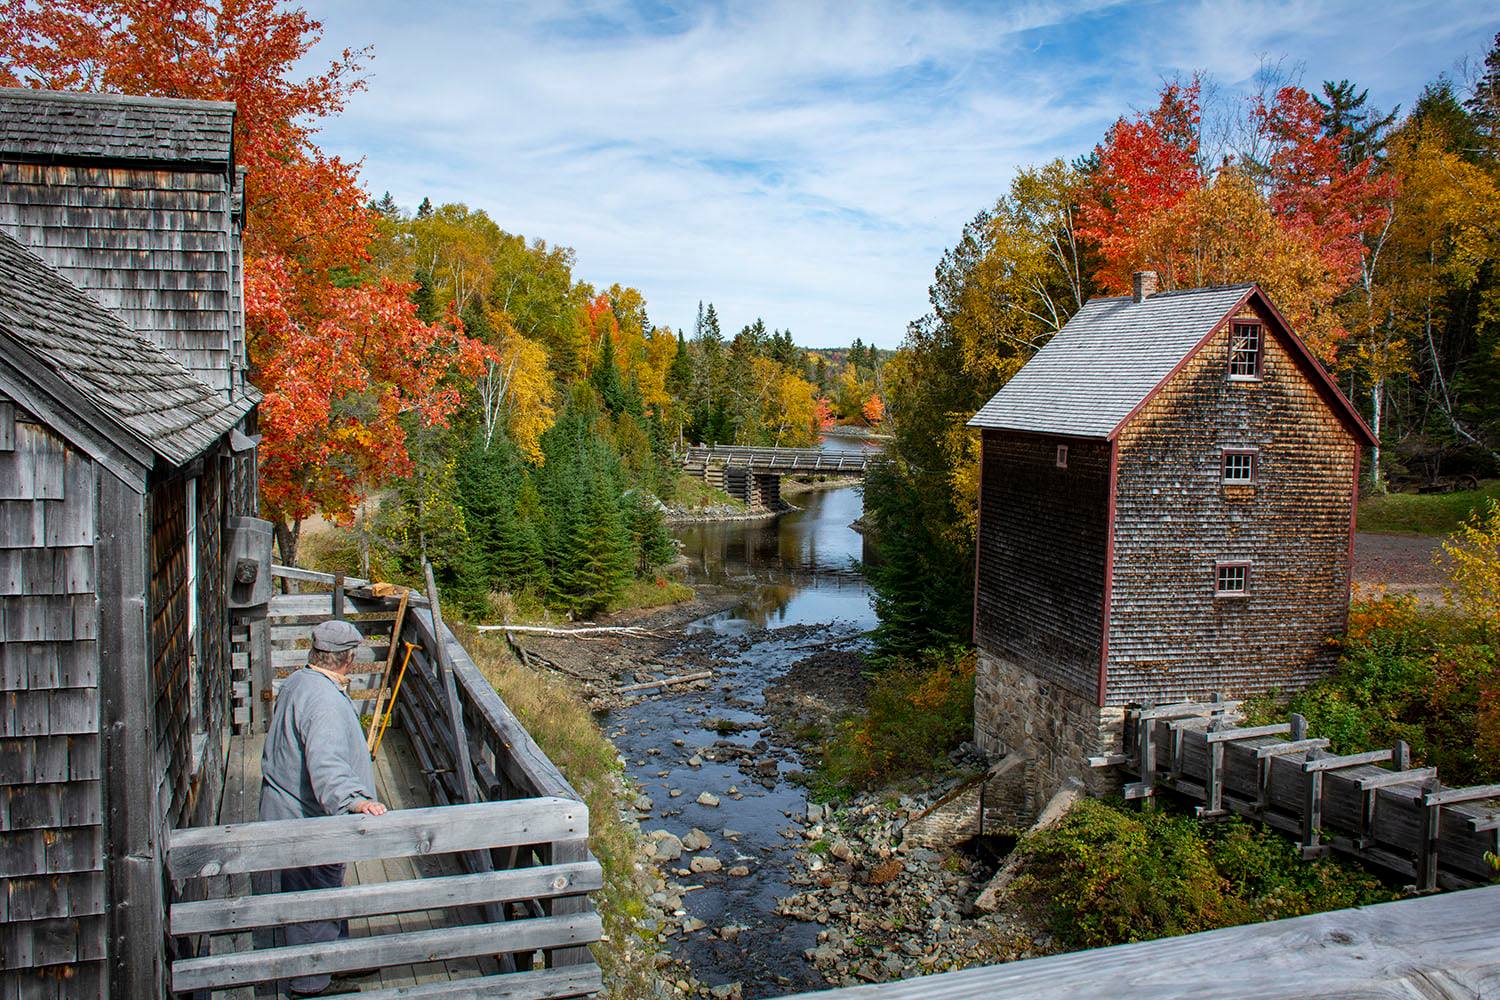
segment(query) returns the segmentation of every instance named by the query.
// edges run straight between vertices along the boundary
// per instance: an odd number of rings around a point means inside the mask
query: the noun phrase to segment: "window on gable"
[[[1058,445],[1056,451],[1056,468],[1065,469],[1068,467],[1068,445]]]
[[[1249,564],[1244,562],[1221,562],[1216,564],[1216,580],[1215,595],[1223,597],[1234,597],[1248,595]]]
[[[1227,485],[1252,485],[1256,483],[1257,459],[1256,452],[1249,450],[1227,449],[1222,452],[1221,465],[1222,482]]]
[[[1229,378],[1234,379],[1254,379],[1259,377],[1261,368],[1262,328],[1259,322],[1237,322],[1232,323],[1229,368]]]

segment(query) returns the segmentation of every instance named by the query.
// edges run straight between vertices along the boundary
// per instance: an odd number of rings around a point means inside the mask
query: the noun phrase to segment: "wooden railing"
[[[863,474],[871,463],[879,459],[880,453],[872,451],[851,452],[814,449],[778,448],[716,445],[712,446],[690,446],[682,454],[681,459],[685,466],[701,468],[710,464],[744,467],[771,472],[840,472],[848,474]]]
[[[507,870],[500,866],[462,874],[316,890],[203,899],[170,907],[170,934],[179,938],[218,937],[215,948],[196,941],[196,957],[178,959],[171,966],[171,988],[178,992],[224,989],[294,977],[374,969],[445,960],[480,958],[494,960],[499,972],[423,989],[422,996],[481,995],[573,996],[599,990],[599,970],[592,964],[568,966],[554,958],[572,954],[601,935],[599,917],[588,911],[585,894],[603,884],[599,865],[587,856],[588,813],[583,803],[546,797],[514,801],[395,811],[380,817],[352,815],[173,830],[168,837],[167,870],[174,880],[222,880],[271,870],[408,857],[496,857],[517,852],[574,855],[578,860]],[[380,928],[399,928],[399,922],[370,920],[370,935],[323,943],[258,947],[255,931],[308,921],[351,919],[444,910],[448,927],[377,933]],[[396,989],[359,994],[365,997],[394,997],[406,994]],[[531,969],[536,952],[545,953],[550,968]]]

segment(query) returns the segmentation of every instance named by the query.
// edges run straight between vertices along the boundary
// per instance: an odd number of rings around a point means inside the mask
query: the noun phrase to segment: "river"
[[[770,521],[683,525],[677,531],[688,563],[687,583],[735,588],[742,596],[741,604],[688,625],[678,657],[716,670],[711,689],[650,698],[612,713],[609,731],[639,789],[653,801],[652,817],[642,822],[643,831],[663,829],[682,838],[695,828],[711,837],[711,846],[698,854],[718,859],[722,871],[685,874],[693,852],[667,864],[683,887],[681,909],[707,926],[674,939],[673,952],[690,962],[697,977],[710,985],[741,982],[746,998],[827,987],[802,951],[815,945],[819,925],[777,916],[777,899],[797,891],[790,882],[801,837],[790,817],[806,812],[806,789],[791,778],[804,767],[796,756],[768,744],[764,689],[815,648],[821,653],[863,650],[875,621],[870,592],[859,567],[868,557],[863,536],[849,526],[863,513],[861,486],[792,495],[790,502],[801,508]],[[869,446],[856,439],[824,439],[829,451]],[[724,927],[743,928],[728,941],[718,932]],[[718,798],[718,806],[699,804],[704,792]],[[730,874],[742,865],[749,875]]]

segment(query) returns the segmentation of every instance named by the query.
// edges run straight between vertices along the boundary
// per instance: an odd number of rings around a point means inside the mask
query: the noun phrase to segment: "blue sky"
[[[1002,194],[1018,166],[1085,153],[1117,116],[1150,105],[1163,78],[1206,70],[1224,95],[1248,92],[1263,57],[1278,61],[1313,90],[1321,80],[1351,78],[1381,107],[1410,103],[1422,85],[1466,57],[1481,57],[1500,26],[1500,7],[1486,0],[1439,3],[1338,0],[1287,2],[784,3],[540,2],[313,0],[308,10],[325,23],[325,40],[310,60],[348,46],[375,45],[368,86],[319,136],[325,149],[362,162],[364,184],[413,208],[423,196],[484,209],[505,229],[576,249],[576,276],[604,286],[617,281],[641,289],[654,323],[690,328],[699,300],[713,301],[728,333],[759,316],[809,346],[843,345],[858,337],[888,348],[898,345],[908,321],[924,313],[934,264],[967,220]]]

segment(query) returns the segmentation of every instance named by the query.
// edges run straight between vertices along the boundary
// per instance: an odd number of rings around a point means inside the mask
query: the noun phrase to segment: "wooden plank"
[[[1238,728],[1206,733],[1204,737],[1207,743],[1233,742],[1265,736],[1287,734],[1290,730],[1290,723],[1281,723],[1254,727]]]
[[[351,971],[396,965],[489,955],[505,951],[545,949],[596,942],[603,931],[597,914],[585,914],[566,917],[551,917],[495,923],[438,928],[430,930],[281,947],[234,955],[217,955],[176,961],[172,967],[172,987],[174,991],[206,990],[300,976]]]
[[[1311,738],[1275,743],[1255,748],[1256,757],[1263,758],[1278,756],[1282,756],[1295,753],[1304,753],[1308,751],[1326,749],[1332,742],[1326,738]]]
[[[1117,1000],[1325,1000],[1424,1000],[1500,996],[1500,950],[1494,947],[1493,915],[1500,910],[1500,887],[1489,887],[1144,942],[1063,954],[905,980],[816,993],[817,1000],[1071,1000],[1104,996]]]
[[[171,877],[178,879],[339,863],[377,858],[449,853],[540,843],[588,835],[588,809],[581,802],[551,797],[393,811],[379,818],[358,814],[171,830],[166,860]]]
[[[318,920],[356,918],[420,910],[581,894],[602,888],[602,873],[597,861],[580,861],[565,864],[398,882],[390,882],[177,904],[171,908],[171,935],[200,934]]]
[[[1318,773],[1346,769],[1368,764],[1387,762],[1392,759],[1393,750],[1385,749],[1346,755],[1327,756],[1308,760],[1303,763],[1303,771],[1310,773]]]
[[[155,944],[163,939],[165,918],[155,799],[144,792],[155,787],[156,722],[150,672],[147,665],[146,580],[147,525],[146,498],[132,485],[101,469],[98,480],[98,649],[100,662],[111,664],[100,679],[104,812],[108,837],[110,907],[108,941],[110,995],[117,997],[155,997],[163,995],[165,982],[164,956]]]
[[[405,986],[392,989],[360,992],[361,1000],[554,1000],[591,995],[603,990],[601,974],[597,966],[539,970],[491,975],[444,983]]]
[[[1473,787],[1444,789],[1423,795],[1423,804],[1427,806],[1438,806],[1500,798],[1500,783]]]
[[[1400,771],[1392,771],[1381,774],[1365,776],[1357,779],[1359,787],[1366,791],[1412,783],[1421,783],[1436,777],[1436,767],[1424,767]]]
[[[332,588],[336,581],[335,575],[277,564],[273,564],[271,568],[272,577],[303,582],[317,583]],[[349,588],[371,586],[371,581],[354,577],[342,577],[343,585]],[[331,608],[331,595],[323,595],[330,598]]]

